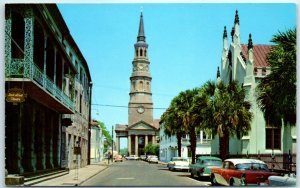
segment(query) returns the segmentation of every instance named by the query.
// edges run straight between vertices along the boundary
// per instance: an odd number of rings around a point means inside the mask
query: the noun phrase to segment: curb
[[[80,185],[90,179],[98,174],[103,171],[107,169],[109,167],[107,166],[105,167],[94,174],[87,178],[88,179],[83,180],[77,184],[74,184],[74,186],[76,186]]]

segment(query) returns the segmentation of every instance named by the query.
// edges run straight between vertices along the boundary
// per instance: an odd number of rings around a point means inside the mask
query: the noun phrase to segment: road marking
[[[136,178],[131,177],[127,177],[129,178],[117,178],[115,179],[124,180],[131,180]]]

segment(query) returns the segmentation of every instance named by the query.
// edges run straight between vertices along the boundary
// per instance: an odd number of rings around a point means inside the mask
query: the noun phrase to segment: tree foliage
[[[100,126],[102,130],[102,132],[105,137],[107,141],[107,142],[104,143],[104,151],[105,153],[110,145],[111,147],[112,141],[112,137],[109,132],[109,130],[108,132],[104,123],[100,121],[97,121]]]
[[[267,57],[267,60],[270,65],[271,69],[271,73],[262,79],[260,83],[257,88],[258,96],[257,101],[264,114],[266,120],[268,125],[277,126],[281,126],[281,118],[283,118],[284,122],[289,123],[295,125],[296,121],[296,47],[297,49],[296,40],[296,29],[290,30],[283,32],[279,32],[273,36],[271,42],[275,43],[275,46],[271,50]]]
[[[249,102],[245,100],[245,91],[238,82],[233,81],[226,85],[222,82],[217,83],[209,81],[202,86],[202,87],[184,91],[179,93],[172,101],[170,106],[166,112],[162,116],[163,123],[167,123],[167,129],[164,131],[169,135],[176,135],[177,131],[182,131],[184,133],[188,133],[190,138],[190,146],[192,157],[192,163],[195,163],[195,153],[197,142],[196,135],[196,131],[203,130],[210,132],[213,134],[218,134],[220,138],[220,145],[219,149],[222,158],[225,158],[228,153],[229,141],[229,136],[235,136],[238,138],[248,133],[251,127],[250,124],[253,116],[250,110],[251,106]]]
[[[144,149],[144,152],[148,154],[146,155],[155,155],[159,156],[159,146],[158,144],[154,144],[150,143],[146,145]]]

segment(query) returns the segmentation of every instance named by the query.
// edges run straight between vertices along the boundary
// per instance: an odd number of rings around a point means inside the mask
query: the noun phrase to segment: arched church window
[[[136,49],[136,56],[138,56],[138,49]]]
[[[142,90],[143,88],[143,81],[140,81],[139,84],[139,90]]]
[[[140,56],[143,56],[143,51],[144,50],[140,49]]]
[[[149,92],[150,89],[150,85],[148,81],[147,83],[147,89]]]
[[[11,33],[12,39],[11,38],[12,53],[12,57],[14,58],[23,59],[24,57],[24,47],[25,29],[25,24],[23,16],[18,13],[14,12],[12,12],[12,29]]]

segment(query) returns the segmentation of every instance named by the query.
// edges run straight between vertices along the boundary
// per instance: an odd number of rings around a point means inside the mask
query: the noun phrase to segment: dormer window
[[[257,75],[257,68],[255,66],[254,71],[254,75]]]
[[[262,76],[266,76],[266,68],[262,68]]]

